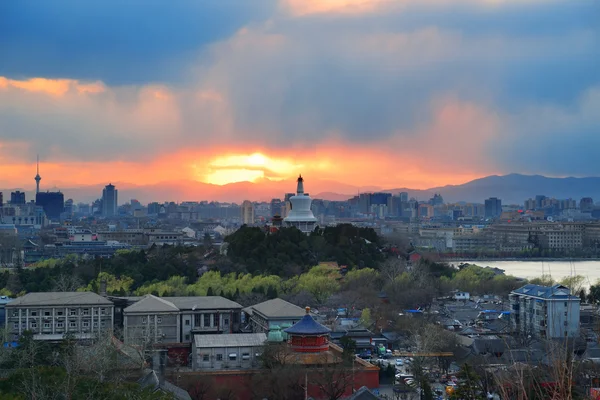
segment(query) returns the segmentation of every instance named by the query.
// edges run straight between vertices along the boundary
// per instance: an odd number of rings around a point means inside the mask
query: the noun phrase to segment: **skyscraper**
[[[60,214],[64,211],[64,197],[63,193],[59,192],[38,192],[36,195],[36,205],[42,207],[48,218],[52,220],[57,220],[60,218]]]
[[[117,200],[118,192],[113,184],[109,184],[103,189],[102,200],[102,215],[105,217],[109,217],[117,215],[118,205],[118,198]]]
[[[24,204],[26,203],[25,194],[24,192],[16,191],[15,192],[11,192],[11,205],[15,205]]]
[[[485,200],[485,217],[488,218],[495,218],[501,215],[502,211],[502,209],[501,200],[497,198],[493,197]]]
[[[254,215],[254,205],[249,200],[245,200],[242,204],[241,209],[241,220],[242,224],[249,225],[253,224],[255,216]]]

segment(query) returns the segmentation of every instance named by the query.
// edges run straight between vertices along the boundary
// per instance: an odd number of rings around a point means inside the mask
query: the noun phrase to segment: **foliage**
[[[106,290],[108,294],[117,295],[125,295],[130,293],[130,288],[134,283],[133,279],[129,277],[124,275],[119,278],[109,273],[105,272],[100,272],[97,278],[91,281],[85,289],[85,291],[89,291],[98,292],[100,289],[100,284],[105,281],[106,285]]]
[[[485,396],[480,378],[469,364],[464,364],[457,376],[459,379],[459,383],[455,390],[449,399],[462,400],[485,400]]]
[[[373,229],[355,227],[349,224],[341,224],[336,226],[318,230],[307,236],[295,228],[283,228],[273,233],[266,233],[261,228],[244,226],[225,239],[228,244],[228,255],[234,263],[244,264],[248,272],[253,273],[282,274],[282,266],[297,265],[304,271],[322,261],[335,261],[341,265],[360,268],[367,267],[374,268],[384,259],[378,248],[382,242]],[[294,274],[284,274],[289,277]]]

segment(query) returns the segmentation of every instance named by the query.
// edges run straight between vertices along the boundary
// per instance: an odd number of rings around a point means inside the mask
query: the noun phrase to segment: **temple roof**
[[[299,321],[291,327],[284,330],[284,332],[294,335],[319,335],[328,334],[332,331],[330,329],[315,321],[310,314],[310,307],[306,307],[306,315]]]

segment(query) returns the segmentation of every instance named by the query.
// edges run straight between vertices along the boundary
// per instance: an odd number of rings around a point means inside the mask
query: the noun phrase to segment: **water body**
[[[596,260],[592,261],[570,261],[566,260],[562,261],[555,260],[549,261],[525,261],[512,260],[508,261],[464,261],[484,267],[486,266],[499,268],[505,270],[505,274],[527,279],[535,278],[544,275],[551,275],[553,279],[557,281],[569,276],[580,275],[586,277],[585,287],[588,287],[600,279],[600,261]],[[460,263],[452,262],[455,265]]]

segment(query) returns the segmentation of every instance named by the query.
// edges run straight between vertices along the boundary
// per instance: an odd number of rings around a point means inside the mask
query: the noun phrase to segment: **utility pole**
[[[305,400],[308,400],[308,388],[307,377],[307,373],[305,370],[305,388],[304,386],[305,392]]]

